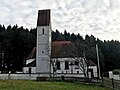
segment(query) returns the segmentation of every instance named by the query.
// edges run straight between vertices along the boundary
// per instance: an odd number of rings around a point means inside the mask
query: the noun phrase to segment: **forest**
[[[0,71],[22,71],[22,68],[25,64],[27,56],[28,56],[33,48],[34,47],[36,47],[36,42],[37,32],[36,28],[30,29],[25,28],[21,26],[19,28],[17,24],[13,26],[10,25],[5,27],[4,25],[0,25]],[[63,33],[59,32],[59,30],[54,30],[56,31],[52,31],[52,41],[58,41],[63,40],[70,41],[75,44],[78,50],[81,57],[85,56],[87,60],[91,60],[97,64],[96,51],[96,44],[98,45],[99,51],[100,62],[101,70],[103,73],[107,71],[116,69],[120,69],[120,42],[115,40],[107,41],[103,40],[105,41],[100,40],[92,35],[86,35],[84,39],[80,34],[80,32],[77,34],[71,33],[66,31],[65,29]]]

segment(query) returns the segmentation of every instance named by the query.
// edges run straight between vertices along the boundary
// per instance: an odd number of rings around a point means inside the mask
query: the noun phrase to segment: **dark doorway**
[[[65,61],[65,70],[68,70],[69,69],[69,65],[68,61]]]
[[[94,76],[93,73],[93,69],[88,69],[88,72],[91,72],[91,78],[95,77]]]
[[[29,67],[29,74],[31,74],[31,67]]]

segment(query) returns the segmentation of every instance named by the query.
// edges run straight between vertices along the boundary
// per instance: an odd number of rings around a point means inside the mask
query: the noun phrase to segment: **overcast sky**
[[[60,32],[64,32],[65,29],[71,33],[73,32],[75,33],[79,33],[83,36],[87,35],[85,34],[91,35],[91,34],[98,38],[102,40],[111,40],[111,39],[120,41],[120,0],[0,0],[0,24],[8,25],[11,24],[11,25],[18,24],[18,26],[23,26],[26,28],[35,28],[36,26],[37,20],[38,10],[43,9],[51,9],[52,13],[52,30],[56,31],[54,30],[58,29]]]

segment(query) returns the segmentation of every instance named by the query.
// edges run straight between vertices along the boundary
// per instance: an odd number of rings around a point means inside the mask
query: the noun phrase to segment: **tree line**
[[[5,28],[5,26],[0,25],[0,71],[21,71],[23,66],[25,65],[25,62],[27,57],[32,49],[32,48],[36,46],[36,29],[33,29],[29,30],[22,27],[18,27],[17,25],[12,26],[10,25]]]
[[[22,68],[25,64],[27,57],[30,53],[34,46],[35,48],[36,46],[37,31],[36,28],[32,29],[23,28],[22,26],[20,27],[17,25],[12,26],[10,25],[6,27],[4,25],[0,25],[0,71],[22,71]],[[81,57],[84,57],[84,54],[87,60],[92,60],[97,64],[96,52],[96,48],[95,45],[97,44],[99,48],[99,52],[100,62],[102,72],[103,72],[116,69],[120,69],[120,42],[115,40],[107,41],[102,41],[92,35],[90,35],[92,36],[86,35],[84,39],[78,32],[78,34],[70,33],[65,30],[64,29],[64,33],[60,33],[57,29],[56,31],[52,31],[52,41],[68,40],[74,43],[76,46],[78,50]]]

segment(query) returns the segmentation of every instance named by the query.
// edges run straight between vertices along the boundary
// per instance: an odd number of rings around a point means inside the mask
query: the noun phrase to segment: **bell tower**
[[[50,9],[46,10],[39,10],[38,13],[37,28],[37,47],[36,62],[36,73],[50,73],[50,63],[51,47],[51,22],[50,13]]]

